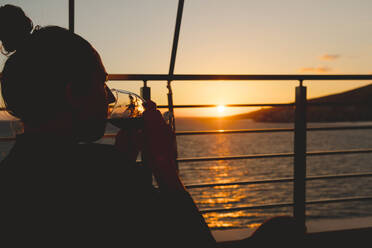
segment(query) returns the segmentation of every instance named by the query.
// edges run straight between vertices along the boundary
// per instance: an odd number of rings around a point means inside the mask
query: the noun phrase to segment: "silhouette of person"
[[[174,136],[153,102],[149,101],[145,107],[142,144],[138,144],[137,133],[119,132],[114,146],[92,143],[103,136],[107,120],[108,104],[115,100],[106,83],[107,74],[97,51],[81,36],[57,26],[34,27],[32,22],[19,7],[11,5],[0,6],[0,39],[2,43],[2,52],[8,55],[2,74],[1,91],[7,110],[23,122],[24,133],[16,137],[16,141],[8,156],[0,163],[0,243],[2,247],[22,247],[26,246],[49,247],[120,247],[124,246],[143,247],[215,247],[216,243],[201,214],[178,176],[173,154]],[[135,164],[136,155],[141,147],[148,158],[150,167],[159,187],[155,188],[145,181],[142,167]]]

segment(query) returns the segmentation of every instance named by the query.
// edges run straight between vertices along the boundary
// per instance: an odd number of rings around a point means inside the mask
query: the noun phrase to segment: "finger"
[[[156,103],[150,100],[147,100],[143,105],[145,109],[145,113],[147,111],[156,110],[157,106]]]
[[[152,111],[144,112],[143,116],[145,121],[158,121],[163,122],[163,121],[165,122],[159,110],[155,110],[157,111]]]
[[[152,111],[146,112],[143,114],[145,130],[149,129],[153,130],[160,129],[158,128],[164,129],[167,124],[166,123],[160,112],[161,111],[155,110],[157,111]]]

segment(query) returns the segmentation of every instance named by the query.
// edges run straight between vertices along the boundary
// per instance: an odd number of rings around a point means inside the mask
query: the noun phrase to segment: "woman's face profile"
[[[90,142],[101,138],[104,134],[105,129],[107,121],[108,109],[109,104],[115,101],[115,98],[106,84],[107,74],[100,72],[94,72],[92,77],[88,77],[91,82],[86,82],[91,86],[78,102],[80,106],[77,106],[77,112],[75,118],[77,130],[76,131],[76,135],[80,141]]]

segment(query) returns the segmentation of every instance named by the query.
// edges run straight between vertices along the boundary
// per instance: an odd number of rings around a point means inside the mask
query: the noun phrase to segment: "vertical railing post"
[[[173,76],[176,59],[178,44],[181,24],[183,12],[184,2],[184,0],[179,0],[177,12],[175,29],[171,55],[170,61],[169,76]],[[173,94],[171,86],[171,79],[167,81],[168,94],[168,98],[169,116],[168,122],[173,132],[176,130],[175,119],[173,104]],[[177,144],[177,140],[175,136],[174,138],[174,147],[175,151],[174,158],[175,165],[178,171],[177,152],[178,147]]]
[[[74,32],[75,16],[75,1],[73,0],[69,0],[69,30],[72,32]]]
[[[144,153],[141,153],[141,159],[142,161],[145,179],[145,183],[152,185],[153,181],[152,170],[146,165],[147,161],[146,157]],[[147,86],[147,81],[144,81],[144,83],[143,87],[140,88],[140,94],[147,102],[147,100],[151,100],[151,88]]]
[[[174,33],[172,49],[170,61],[169,73],[169,76],[173,76],[174,72],[175,65],[178,46],[180,30],[182,19],[184,4],[184,0],[179,0],[178,5],[176,20],[175,28]],[[170,117],[169,123],[173,131],[175,131],[175,118],[173,104],[173,93],[171,87],[171,81],[170,79],[167,83],[168,93],[168,102]]]
[[[306,132],[306,110],[307,106],[306,87],[303,86],[302,82],[304,81],[300,80],[300,85],[296,87],[295,106],[295,118],[294,141],[294,205],[294,216],[296,220],[304,229],[305,234],[306,208],[305,204],[306,198]]]
[[[151,88],[147,86],[147,81],[144,81],[144,85],[145,86],[141,87],[140,91],[141,97],[142,97],[146,100],[151,100]]]

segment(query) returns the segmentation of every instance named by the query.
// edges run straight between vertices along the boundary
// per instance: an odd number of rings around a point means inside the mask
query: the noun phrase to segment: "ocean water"
[[[293,141],[294,137],[292,132],[282,132],[278,133],[258,133],[177,136],[179,158],[260,154],[284,153],[293,152]],[[293,158],[269,158],[180,163],[180,175],[185,185],[205,183],[221,183],[293,177]],[[223,186],[204,188],[194,188],[189,190],[200,209],[225,208],[292,202],[293,198],[293,183],[273,183],[271,184],[258,184]],[[347,130],[307,132],[307,151],[323,151],[368,148],[372,148],[372,130]],[[319,156],[308,156],[307,161],[307,175],[311,176],[353,173],[372,172],[372,153],[370,154],[350,154]],[[334,198],[361,196],[372,196],[372,177],[307,181],[306,196],[307,201]],[[272,216],[280,214],[292,214],[292,207],[283,207],[270,209],[237,211],[203,214],[211,229],[222,229],[256,227],[266,219]],[[188,119],[179,118],[176,122],[177,131],[196,130],[217,130],[275,128],[292,128],[294,123],[257,123],[250,120],[228,120],[218,119],[214,120]],[[372,216],[372,201],[355,201],[351,202],[307,205],[306,212],[308,220],[351,217]],[[355,123],[309,123],[308,127],[349,125],[355,126],[372,124],[365,122]],[[12,145],[12,142],[0,142],[0,160],[4,157]],[[0,122],[0,136],[7,136],[11,131],[9,123]],[[112,138],[98,141],[105,143],[112,143]],[[113,132],[109,127],[108,132]]]
[[[224,134],[215,135],[178,136],[179,157],[238,155],[284,153],[293,152],[293,142],[294,136],[292,132],[274,133]],[[293,158],[267,158],[224,161],[215,161],[188,163],[180,163],[181,176],[185,184],[189,184],[245,181],[293,177]],[[293,183],[275,183],[271,184],[240,185],[208,188],[190,189],[192,195],[201,209],[238,207],[291,202],[293,201]],[[372,129],[359,130],[315,131],[307,132],[307,151],[325,151],[368,148],[372,148]],[[372,154],[343,154],[345,155],[307,156],[307,175],[312,176],[372,172]],[[372,177],[307,181],[306,201],[334,198],[365,196],[372,196]],[[210,227],[214,229],[254,227],[258,225],[267,218],[280,214],[292,214],[292,207],[270,209],[214,213],[209,213],[204,215]],[[342,218],[366,216],[372,216],[372,201],[356,201],[339,203],[306,205],[307,220],[327,218]],[[234,120],[194,121],[186,119],[180,119],[176,124],[177,130],[240,129],[283,128],[293,128],[293,123],[257,123],[250,120]],[[371,125],[372,123],[362,122],[352,123],[308,123],[308,127],[335,126],[350,126]]]

